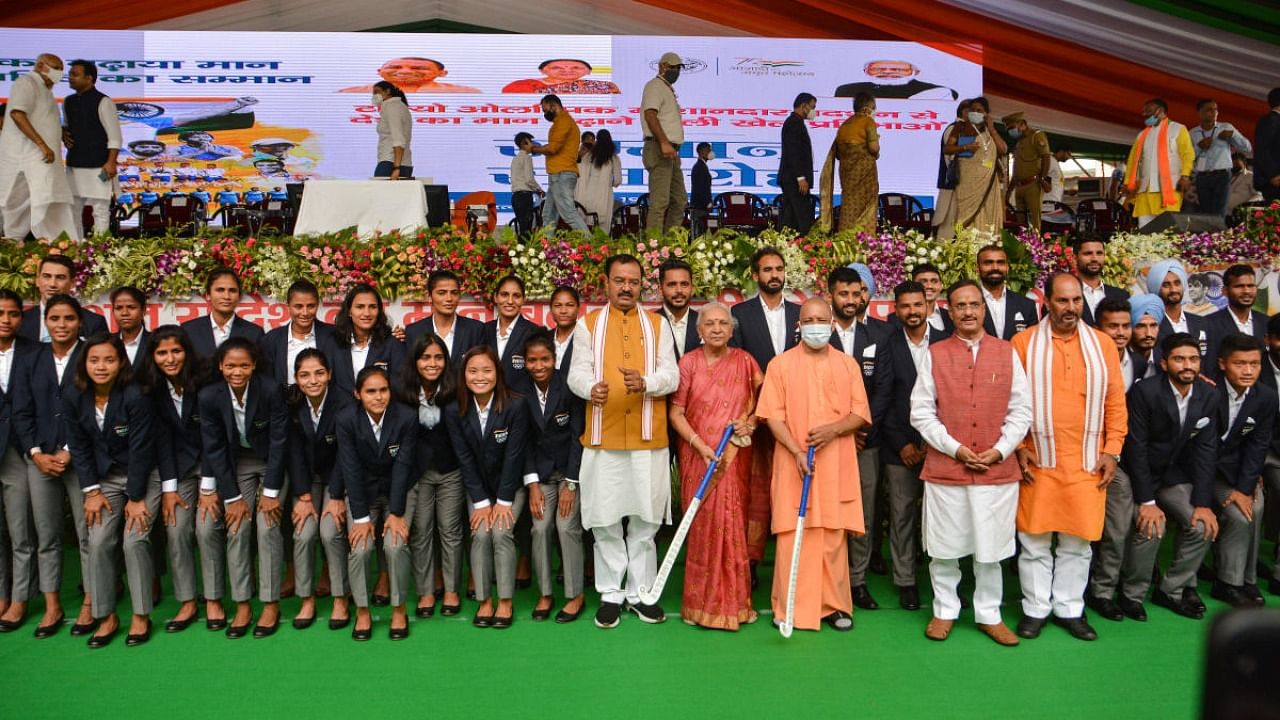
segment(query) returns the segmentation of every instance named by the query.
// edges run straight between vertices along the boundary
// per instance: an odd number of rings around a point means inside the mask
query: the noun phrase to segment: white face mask
[[[60,82],[64,75],[64,69],[55,69],[47,67],[43,74],[46,79],[56,85]]]
[[[830,325],[818,324],[801,325],[801,339],[807,346],[815,350],[820,349],[828,345],[830,341],[831,331]]]
[[[809,108],[806,113],[805,116],[806,119],[811,121],[816,119],[816,107],[814,108]]]
[[[982,124],[985,118],[985,114],[981,112],[970,111],[967,115],[970,122],[976,125]]]
[[[716,153],[712,152],[708,152],[706,160],[709,161],[717,159]]]
[[[372,103],[375,105],[379,105],[383,102],[384,98],[378,94],[374,93],[371,97]]]

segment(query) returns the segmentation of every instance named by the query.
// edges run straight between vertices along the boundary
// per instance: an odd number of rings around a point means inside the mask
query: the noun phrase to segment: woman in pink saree
[[[681,383],[671,402],[670,422],[679,436],[678,448],[682,505],[687,510],[715,452],[715,448],[727,425],[735,425],[734,441],[727,446],[687,537],[684,586],[681,615],[685,623],[714,629],[737,630],[741,624],[754,622],[758,616],[751,606],[751,584],[746,531],[747,481],[751,466],[750,436],[754,429],[755,398],[764,377],[754,359],[743,350],[727,347],[733,332],[733,319],[727,307],[713,302],[700,310],[696,326],[704,344],[680,360]]]

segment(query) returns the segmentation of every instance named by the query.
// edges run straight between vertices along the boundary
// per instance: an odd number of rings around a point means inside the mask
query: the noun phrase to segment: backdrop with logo
[[[689,65],[675,86],[685,117],[684,167],[692,168],[695,142],[711,142],[717,157],[710,165],[717,190],[735,188],[767,196],[775,194],[781,127],[798,92],[819,96],[818,116],[809,123],[818,170],[839,125],[851,112],[852,94],[862,89],[877,95],[882,144],[881,189],[928,197],[934,195],[940,132],[954,115],[955,99],[981,93],[982,66],[934,48],[916,43],[750,38],[434,34],[3,30],[6,42],[0,56],[0,96],[7,96],[12,81],[31,69],[38,52],[97,61],[100,89],[118,101],[125,137],[121,182],[126,191],[265,189],[308,178],[365,178],[374,168],[378,109],[370,100],[370,86],[382,77],[406,88],[414,122],[414,173],[449,185],[454,195],[489,189],[506,205],[513,135],[523,130],[545,140],[547,126],[537,102],[546,91],[558,92],[584,131],[609,130],[621,147],[624,172],[619,194],[625,198],[645,192],[640,104],[643,85],[656,74],[657,58],[667,51],[679,52]],[[65,81],[54,92],[60,99],[71,92]]]

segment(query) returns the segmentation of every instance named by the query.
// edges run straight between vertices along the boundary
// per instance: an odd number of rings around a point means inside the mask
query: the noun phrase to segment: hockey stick
[[[725,428],[715,452],[715,457],[709,464],[702,480],[678,528],[661,565],[652,588],[641,587],[638,594],[641,602],[646,605],[654,605],[659,599],[703,499],[704,495],[724,453],[726,447],[735,430],[731,423]]]
[[[807,459],[808,473],[803,476],[802,490],[791,561],[786,602],[786,618],[779,627],[782,637],[789,638],[794,628],[794,618],[795,600],[801,549],[804,534],[807,505],[814,465],[814,459],[816,448],[811,446],[808,450]]]

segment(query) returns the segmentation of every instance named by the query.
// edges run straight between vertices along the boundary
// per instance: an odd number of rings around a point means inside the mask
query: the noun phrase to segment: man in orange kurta
[[[1083,289],[1078,277],[1062,273],[1051,278],[1045,288],[1049,320],[1015,335],[1011,342],[1026,367],[1032,402],[1032,426],[1027,439],[1017,453],[1023,476],[1016,523],[1022,550],[1018,560],[1024,615],[1016,630],[1022,638],[1036,638],[1051,615],[1077,639],[1096,640],[1096,633],[1084,619],[1084,592],[1088,581],[1092,542],[1101,539],[1106,507],[1106,490],[1114,476],[1128,427],[1124,382],[1113,340],[1079,320],[1083,311]]]
[[[797,582],[794,627],[817,631],[822,621],[842,632],[853,628],[847,552],[848,532],[864,532],[855,432],[869,424],[870,412],[858,365],[850,356],[829,347],[832,311],[826,301],[814,297],[802,306],[799,320],[802,344],[783,353],[769,364],[756,413],[766,419],[778,445],[773,456],[771,527],[778,538],[771,600],[776,624],[785,620],[787,594],[807,450],[816,447]]]

